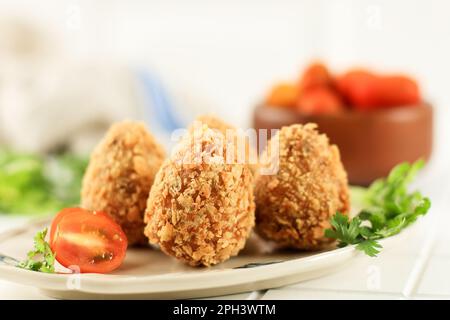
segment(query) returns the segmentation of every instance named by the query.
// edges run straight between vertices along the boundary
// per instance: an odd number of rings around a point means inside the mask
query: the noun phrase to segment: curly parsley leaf
[[[333,229],[329,229],[325,230],[326,237],[331,238],[339,239],[338,247],[345,246],[349,244],[353,244],[358,243],[358,239],[360,238],[360,225],[361,221],[357,217],[349,221],[348,217],[338,212],[330,221]]]
[[[359,189],[359,196],[366,207],[357,216],[350,220],[347,216],[337,212],[330,221],[332,228],[325,231],[325,237],[336,239],[339,247],[343,247],[356,244],[356,248],[373,257],[377,255],[382,247],[377,240],[395,235],[416,221],[418,217],[426,214],[431,206],[431,202],[429,198],[425,197],[418,191],[412,192],[408,192],[408,184],[413,180],[417,173],[423,166],[424,162],[420,160],[412,164],[406,163],[400,164],[393,168],[387,178],[375,181],[362,195]]]
[[[19,264],[19,267],[30,270],[48,273],[55,273],[55,266],[54,268],[55,261],[55,255],[52,251],[49,244],[46,242],[45,238],[47,234],[47,228],[37,233],[34,238],[34,246],[33,250],[29,251],[27,255],[27,259]]]
[[[380,249],[383,247],[375,240],[364,240],[356,245],[356,247],[357,249],[362,251],[371,257],[375,257],[380,251]]]

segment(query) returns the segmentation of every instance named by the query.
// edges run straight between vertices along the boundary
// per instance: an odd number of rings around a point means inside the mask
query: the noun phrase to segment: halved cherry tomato
[[[333,80],[330,73],[325,65],[321,63],[314,63],[309,66],[305,71],[302,76],[300,80],[300,88],[301,92],[311,89],[319,87],[327,87],[332,85]]]
[[[340,112],[344,109],[343,104],[340,98],[336,92],[331,89],[324,87],[318,87],[304,92],[298,101],[297,108],[300,112],[307,114],[334,114]]]
[[[86,210],[79,208],[69,208],[61,211],[54,219],[51,226],[50,237],[50,245],[52,250],[56,255],[56,260],[65,267],[77,266],[82,273],[108,273],[118,268],[122,263],[125,257],[127,246],[127,240],[126,236],[119,225],[111,218],[106,213]]]

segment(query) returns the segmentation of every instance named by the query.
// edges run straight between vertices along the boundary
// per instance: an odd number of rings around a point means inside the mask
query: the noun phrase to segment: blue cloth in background
[[[176,129],[186,127],[186,123],[179,119],[179,115],[177,115],[176,108],[166,89],[159,79],[153,74],[148,71],[142,69],[137,71],[137,76],[142,85],[144,93],[145,115],[145,120],[153,130],[157,128],[168,136]]]

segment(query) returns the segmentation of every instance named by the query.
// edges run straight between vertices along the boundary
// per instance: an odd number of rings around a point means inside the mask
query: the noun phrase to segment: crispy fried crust
[[[226,130],[232,130],[236,131],[237,128],[212,115],[207,114],[198,116],[195,120],[203,124],[206,124],[209,128],[219,130],[224,136],[224,138],[230,138],[226,135],[229,134]],[[257,174],[257,170],[259,169],[257,161],[258,154],[252,145],[245,139],[245,156],[244,161],[248,166],[254,178]],[[239,151],[238,144],[243,142],[238,137],[237,139],[238,135],[235,131],[235,139],[232,141],[235,145],[235,152]],[[253,164],[250,157],[252,153],[255,157]],[[191,126],[189,129],[190,131],[194,130],[195,126]]]
[[[104,138],[92,153],[91,159],[83,180],[81,196],[83,207],[92,210],[104,211],[114,218],[121,226],[127,236],[129,245],[148,243],[143,231],[145,226],[143,220],[148,195],[155,176],[164,159],[164,151],[147,130],[144,124],[127,121],[112,125]]]
[[[191,150],[194,150],[193,132],[178,145],[177,151],[171,158],[166,160],[157,175],[149,196],[145,220],[147,224],[145,232],[151,243],[158,244],[163,252],[193,266],[203,265],[208,266],[224,261],[237,254],[244,246],[254,224],[254,206],[252,176],[247,166],[240,164],[227,164],[222,161],[221,154],[215,151],[214,144],[216,134],[205,124],[199,130],[195,130],[202,147],[200,156],[203,161],[189,164],[179,161],[191,155]],[[207,164],[204,160],[206,156],[205,150],[214,150],[209,153],[213,159]]]
[[[263,238],[275,241],[279,246],[301,249],[319,249],[333,241],[324,237],[324,230],[330,227],[329,219],[338,211],[348,213],[350,207],[346,173],[341,162],[338,148],[334,145],[330,145],[327,137],[323,134],[318,134],[315,124],[285,126],[278,132],[279,142],[279,172],[275,175],[262,175],[257,178],[255,190],[256,209],[256,230]],[[275,148],[273,140],[269,143]]]
[[[212,115],[206,114],[205,115],[201,115],[196,118],[195,120],[207,125],[209,128],[218,130],[224,134],[226,134],[226,131],[229,129],[235,130],[236,128],[235,127],[231,125]],[[193,130],[193,126],[189,129]]]

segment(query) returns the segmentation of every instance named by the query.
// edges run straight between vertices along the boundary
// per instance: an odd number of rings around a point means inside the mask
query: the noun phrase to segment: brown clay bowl
[[[254,112],[254,129],[278,129],[284,126],[298,123],[302,124],[312,122],[317,124],[320,132],[327,134],[331,142],[339,147],[343,163],[348,173],[350,184],[366,186],[376,179],[387,175],[392,168],[397,164],[405,161],[412,162],[420,158],[427,160],[431,156],[433,137],[433,110],[430,104],[424,103],[416,106],[409,106],[377,110],[368,112],[348,111],[333,115],[305,115],[293,110],[262,105],[257,106]]]

